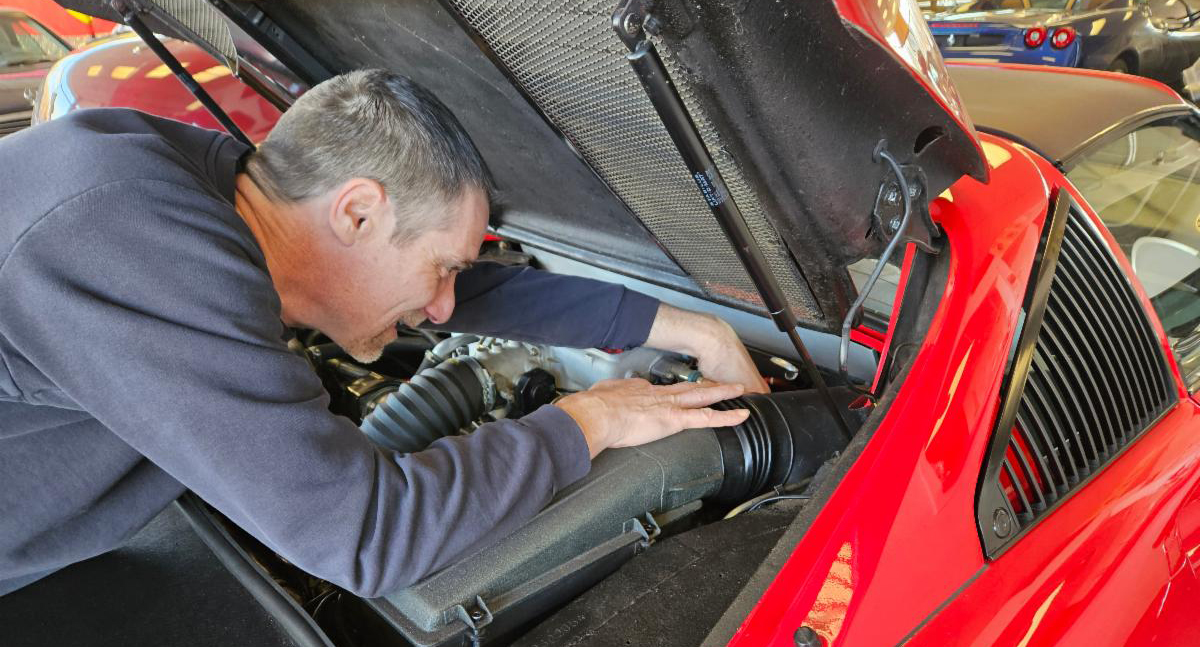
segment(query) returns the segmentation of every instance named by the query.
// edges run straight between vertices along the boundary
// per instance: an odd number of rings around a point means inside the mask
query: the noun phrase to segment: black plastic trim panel
[[[245,553],[215,520],[202,501],[194,493],[188,492],[177,500],[176,504],[196,533],[226,568],[280,625],[297,644],[306,647],[334,647],[312,618],[297,605],[249,555]]]

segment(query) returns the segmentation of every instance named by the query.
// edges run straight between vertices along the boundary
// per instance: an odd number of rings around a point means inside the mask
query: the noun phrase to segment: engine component
[[[568,391],[585,390],[601,380],[638,377],[659,383],[699,380],[700,375],[682,356],[647,347],[642,347],[616,353],[597,349],[578,349],[537,345],[491,338],[456,345],[458,354],[465,354],[475,359],[494,376],[500,393],[510,400],[516,377],[538,367],[554,376],[558,388]],[[505,376],[513,376],[512,381]]]
[[[439,438],[457,433],[495,406],[495,387],[490,375],[470,356],[448,360],[418,373],[396,390],[380,396],[360,427],[375,443],[392,450],[409,453],[421,450]]]
[[[587,477],[559,493],[548,507],[520,529],[490,547],[469,556],[409,588],[367,602],[414,646],[425,647],[470,644],[472,634],[494,640],[538,617],[599,581],[648,545],[659,531],[656,519],[677,518],[699,509],[703,500],[732,501],[746,499],[771,486],[807,478],[844,446],[841,430],[825,412],[819,392],[797,391],[768,395],[748,395],[727,407],[748,407],[752,413],[746,422],[730,430],[692,429],[644,446],[608,450],[597,456]],[[856,396],[849,389],[834,389],[836,399],[845,403]]]
[[[749,408],[752,413],[745,422],[727,431],[723,430],[717,434],[724,462],[724,477],[721,488],[714,496],[714,500],[726,503],[738,502],[776,485],[791,483],[814,475],[821,464],[831,458],[846,445],[839,427],[832,425],[820,394],[813,390],[799,390],[768,395],[752,394],[714,405],[718,409]],[[829,389],[835,400],[844,408],[855,396],[854,392],[845,388]]]
[[[570,391],[583,390],[604,379],[641,377],[657,383],[699,380],[700,374],[681,356],[645,347],[615,354],[601,350],[552,347],[466,335],[456,335],[442,341],[427,353],[427,366],[395,391],[389,382],[386,389],[345,389],[358,398],[363,421],[361,427],[372,440],[386,448],[407,452],[419,451],[440,437],[455,433],[498,405],[507,404],[507,410],[496,415],[520,417],[555,399],[559,388]],[[365,378],[375,374],[345,361],[334,368],[347,376]],[[356,369],[364,375],[347,373]]]
[[[514,387],[513,397],[508,413],[509,417],[518,417],[531,413],[543,405],[552,402],[557,395],[556,382],[554,376],[546,370],[538,368],[530,370],[519,377]]]
[[[365,602],[415,646],[434,647],[468,644],[474,638],[499,639],[596,583],[650,544],[660,531],[657,520],[685,518],[700,510],[704,501],[726,506],[749,498],[769,488],[808,479],[844,446],[844,435],[823,409],[822,395],[812,389],[771,394],[752,394],[716,406],[723,408],[749,408],[751,416],[733,429],[692,429],[645,446],[606,450],[593,461],[589,475],[558,494],[549,506],[513,534],[406,589]],[[621,353],[542,346],[498,339],[455,336],[439,344],[432,354],[437,365],[420,371],[409,381],[385,396],[373,395],[374,408],[361,425],[365,433],[382,446],[405,452],[419,451],[438,438],[459,432],[486,413],[519,417],[552,400],[560,390],[582,390],[603,379],[642,377],[657,383],[700,379],[699,373],[685,357],[643,347]],[[835,389],[837,399],[845,404],[856,396],[848,389]]]

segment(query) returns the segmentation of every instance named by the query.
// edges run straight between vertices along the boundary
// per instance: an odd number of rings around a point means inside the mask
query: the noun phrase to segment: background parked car
[[[63,58],[48,72],[44,86],[36,97],[33,123],[41,123],[75,109],[97,107],[129,107],[206,128],[223,130],[219,123],[182,85],[179,81],[145,44],[135,34],[125,33],[94,41]],[[235,122],[254,142],[263,139],[280,116],[278,109],[232,74],[231,70],[195,44],[172,38],[164,38],[163,42],[214,99],[226,108]]]
[[[929,24],[943,56],[948,59],[968,59],[1039,65],[1053,65],[1125,72],[1149,77],[1177,87],[1181,87],[1181,72],[1200,57],[1200,27],[1196,26],[1199,16],[1186,0],[975,0],[929,19]]]
[[[69,47],[62,39],[27,15],[17,11],[0,10],[0,137],[17,131],[28,126],[32,116],[32,102],[34,94],[53,63],[69,52]]]
[[[80,46],[88,41],[108,34],[113,31],[117,23],[92,17],[82,13],[66,10],[51,0],[2,0],[0,7],[18,10],[30,16],[59,36],[72,47]]]

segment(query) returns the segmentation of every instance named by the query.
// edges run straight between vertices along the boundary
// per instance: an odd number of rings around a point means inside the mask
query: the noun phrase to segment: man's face
[[[396,221],[389,203],[390,226],[380,227],[372,239],[354,247],[358,248],[352,261],[342,264],[344,272],[338,272],[340,285],[328,285],[336,311],[330,313],[323,331],[359,362],[369,363],[378,359],[386,345],[396,339],[396,323],[414,326],[428,320],[436,324],[449,320],[455,304],[454,287],[456,275],[476,259],[486,229],[488,208],[485,192],[471,188],[444,209],[448,211],[440,220],[451,225],[424,233],[416,238],[398,243],[391,240]]]

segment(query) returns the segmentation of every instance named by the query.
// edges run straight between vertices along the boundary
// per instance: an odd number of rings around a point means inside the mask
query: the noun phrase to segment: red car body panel
[[[997,413],[1000,389],[1052,187],[1065,187],[1093,220],[1096,216],[1060,173],[1035,154],[996,137],[982,138],[993,171],[988,187],[964,177],[930,207],[951,241],[951,268],[943,300],[922,348],[887,415],[730,644],[738,647],[794,645],[793,632],[807,624],[829,645],[956,644],[1019,644],[1035,626],[1038,644],[1123,644],[1132,636],[1192,636],[1191,617],[1200,588],[1187,554],[1192,550],[1200,567],[1200,437],[1195,436],[1200,411],[1186,395],[1173,366],[1181,403],[1123,454],[992,563],[985,561],[974,519],[975,498],[982,461]],[[1134,273],[1108,232],[1104,232],[1128,276]],[[1155,317],[1150,317],[1165,349],[1167,341]],[[1046,601],[1059,586],[1056,607]],[[1153,312],[1138,285],[1145,310]],[[1175,601],[1165,594],[1175,586]]]
[[[59,114],[67,110],[97,107],[128,107],[210,129],[224,130],[216,120],[167,69],[163,63],[136,36],[125,35],[98,42],[75,52],[61,60],[51,72],[50,85],[51,97],[43,98],[44,104]],[[165,39],[164,43],[253,141],[263,140],[281,114],[274,106],[234,76],[210,55],[194,44],[174,39]],[[52,115],[39,115],[38,120],[45,120]]]
[[[1200,645],[1200,625],[1194,620],[1200,591],[1200,460],[1200,407],[1186,394],[1175,362],[1170,365],[1179,391],[1180,402],[1112,463],[993,562],[914,637],[913,645],[943,645],[952,638],[956,644]],[[1132,268],[1106,229],[1100,228],[1128,276],[1133,276]],[[1095,222],[1100,220],[1070,184],[1064,186]],[[1172,356],[1157,317],[1150,318],[1168,357]],[[1148,312],[1153,312],[1139,282],[1132,282]],[[982,603],[991,606],[991,613],[979,614]]]
[[[997,409],[997,395],[1050,196],[1042,177],[1025,152],[1001,140],[985,138],[992,159],[991,184],[986,186],[968,178],[953,185],[949,196],[935,200],[931,210],[950,238],[951,266],[942,304],[930,327],[927,338],[889,412],[730,645],[792,645],[795,629],[807,624],[833,644],[895,644],[983,566],[982,550],[974,524],[974,494],[988,434]],[[1002,217],[979,217],[997,211],[996,193],[1007,194]],[[929,555],[938,555],[940,568],[928,569]]]

